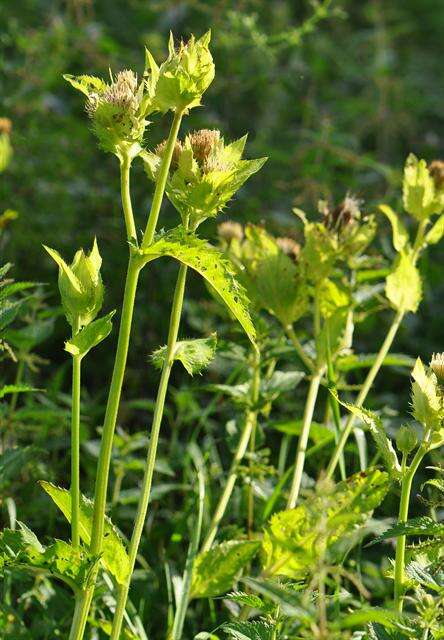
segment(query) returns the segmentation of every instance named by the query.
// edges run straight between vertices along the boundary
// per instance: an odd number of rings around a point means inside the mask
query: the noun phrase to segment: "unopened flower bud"
[[[68,265],[55,250],[45,247],[49,254],[59,266],[59,276],[58,281],[62,304],[67,318],[72,327],[78,329],[92,322],[99,312],[102,306],[104,293],[104,288],[100,273],[102,260],[95,239],[91,252],[87,255],[82,249],[76,252],[72,264]]]
[[[396,439],[396,445],[399,451],[404,454],[408,454],[415,449],[418,443],[418,439],[416,431],[412,425],[402,425],[397,434]]]
[[[436,190],[444,189],[444,161],[437,159],[431,162],[428,167],[429,172],[434,181]]]
[[[215,147],[219,142],[221,138],[221,134],[219,130],[200,129],[191,133],[187,136],[193,151],[193,157],[198,163],[200,167],[204,168],[209,159],[212,152]]]
[[[218,225],[218,233],[219,237],[228,242],[235,240],[242,241],[244,235],[243,228],[241,224],[233,221],[227,221]]]
[[[177,169],[181,152],[183,148],[182,143],[178,140],[176,140],[171,161],[171,170]],[[167,141],[166,139],[159,143],[156,147],[154,151],[155,155],[156,155],[162,158],[166,148]]]
[[[175,47],[172,34],[170,38],[168,59],[155,71],[156,81],[153,102],[155,108],[162,112],[189,109],[200,104],[202,95],[214,79],[215,71],[212,57],[209,48],[211,33],[209,32],[197,41],[193,35],[186,44],[182,40],[178,47]]]
[[[444,353],[434,353],[430,362],[430,367],[435,374],[437,379],[440,384],[444,384]]]

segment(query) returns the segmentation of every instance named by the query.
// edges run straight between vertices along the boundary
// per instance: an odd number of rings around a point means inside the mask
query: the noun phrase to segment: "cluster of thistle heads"
[[[185,113],[194,107],[200,105],[202,96],[213,80],[215,72],[213,60],[209,49],[210,31],[197,41],[193,35],[186,44],[182,40],[176,48],[172,35],[170,37],[168,58],[158,66],[150,52],[146,50],[145,70],[141,79],[131,70],[120,71],[107,82],[97,77],[88,75],[74,76],[65,74],[65,79],[86,96],[86,109],[92,123],[92,127],[103,149],[114,153],[120,158],[124,153],[134,157],[141,151],[145,129],[149,123],[146,117],[155,112],[165,113],[169,111]]]

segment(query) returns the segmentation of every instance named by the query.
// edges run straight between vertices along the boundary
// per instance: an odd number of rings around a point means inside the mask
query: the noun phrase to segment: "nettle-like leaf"
[[[120,584],[125,584],[130,572],[130,565],[128,556],[122,540],[116,529],[108,517],[106,518],[103,551],[101,557],[101,561],[106,569],[116,580]],[[71,522],[71,496],[70,492],[45,481],[40,481],[41,486],[52,499],[68,521]],[[93,515],[93,502],[81,495],[80,508],[79,531],[81,538],[85,544],[89,545],[91,540],[91,535]]]
[[[190,598],[215,597],[228,591],[244,566],[255,556],[259,549],[260,543],[256,541],[240,541],[232,540],[216,545],[209,550],[200,554],[195,560]]]
[[[330,353],[334,356],[346,349],[350,348],[353,328],[353,324],[349,322],[349,312],[347,308],[339,308],[330,316],[324,320],[321,330],[316,338],[318,363],[323,363],[327,362],[328,355],[327,348],[329,344]]]
[[[379,207],[380,211],[387,217],[391,224],[392,228],[392,237],[393,245],[396,251],[400,252],[409,244],[409,236],[408,232],[397,213],[389,206],[382,203]]]
[[[61,540],[56,540],[46,547],[41,544],[34,533],[24,524],[19,522],[19,530],[4,529],[0,534],[0,574],[7,570],[21,570],[33,573],[44,573],[55,577],[66,583],[74,590],[83,589],[89,585],[92,573],[98,560],[89,554],[87,550],[81,547],[77,548]]]
[[[215,332],[207,338],[186,340],[177,342],[174,350],[173,359],[181,362],[186,370],[190,375],[199,374],[210,364],[214,357],[216,351],[217,341],[217,334]],[[167,353],[167,346],[165,345],[152,352],[151,358],[155,367],[159,369],[163,367]]]
[[[425,240],[428,245],[432,245],[437,244],[441,240],[444,235],[444,215],[443,213],[432,226],[429,230],[426,235]]]
[[[339,483],[332,489],[323,486],[317,494],[305,503],[293,509],[280,512],[273,515],[265,532],[262,543],[262,558],[265,571],[274,575],[284,575],[296,579],[301,578],[315,566],[320,553],[327,549],[330,561],[334,562],[339,550],[337,543],[341,543],[341,554],[348,535],[364,523],[367,517],[375,507],[379,505],[385,496],[389,487],[389,479],[387,474],[371,467],[367,472],[358,473]]]
[[[223,256],[221,252],[193,234],[187,233],[181,225],[157,238],[149,247],[140,250],[141,257],[147,262],[163,256],[169,256],[188,266],[199,273],[215,291],[242,326],[250,340],[254,343],[255,339],[255,330],[248,310],[249,302],[244,289],[234,277],[234,268],[228,259]]]
[[[228,594],[223,598],[236,603],[243,607],[248,607],[252,609],[257,609],[257,610],[266,612],[270,610],[270,605],[266,603],[258,596],[254,594],[237,591]]]
[[[421,360],[418,358],[413,369],[412,374],[413,381],[412,386],[412,398],[413,414],[416,420],[430,428],[440,427],[440,412],[441,404],[438,392],[436,376],[432,373],[427,373]]]
[[[441,213],[443,206],[442,197],[440,193],[436,188],[434,180],[430,173],[425,160],[416,158],[415,154],[410,154],[407,159],[404,170],[403,187],[403,204],[406,211],[420,221],[428,219],[433,213]]]
[[[222,628],[229,637],[235,640],[273,640],[274,636],[274,626],[267,622],[266,621],[258,620],[259,621],[247,622],[242,621],[224,624]]]
[[[349,293],[346,289],[327,277],[320,285],[318,288],[319,302],[320,312],[324,318],[329,318],[340,309],[349,307],[351,300]]]
[[[413,518],[405,522],[399,522],[385,531],[385,532],[373,540],[369,545],[373,545],[387,539],[403,536],[430,536],[442,538],[444,535],[444,522],[438,522],[427,516],[420,516],[422,517]]]
[[[386,296],[395,309],[405,312],[416,312],[422,299],[422,283],[419,271],[415,264],[413,254],[404,252],[401,252],[395,262],[394,268],[386,280]]]
[[[38,391],[40,390],[25,384],[12,384],[10,385],[5,385],[0,388],[0,399],[3,399],[7,395],[23,393],[28,393]]]
[[[340,400],[336,393],[330,392],[338,401],[343,406],[365,424],[367,425],[374,440],[378,450],[385,464],[386,469],[389,475],[395,480],[400,481],[401,477],[401,467],[395,450],[391,441],[386,434],[381,419],[374,413],[366,409]]]
[[[112,324],[111,320],[115,313],[115,310],[103,317],[95,320],[83,328],[78,333],[65,343],[65,350],[74,356],[79,356],[82,358],[94,347],[104,340],[112,331]]]

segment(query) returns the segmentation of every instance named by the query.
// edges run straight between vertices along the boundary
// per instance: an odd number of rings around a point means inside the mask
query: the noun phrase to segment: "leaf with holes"
[[[103,551],[101,558],[104,566],[119,584],[124,584],[130,573],[130,565],[128,556],[124,545],[120,536],[108,517],[105,521],[105,527]],[[70,492],[45,481],[40,482],[42,487],[58,507],[69,522],[71,521],[71,497]],[[90,545],[93,514],[93,502],[81,495],[79,530],[80,536],[84,543]]]
[[[254,343],[255,339],[255,330],[248,310],[249,302],[244,289],[234,277],[234,268],[230,262],[222,253],[194,234],[188,233],[180,226],[161,235],[148,247],[140,250],[140,254],[144,261],[148,262],[163,256],[169,256],[196,271],[202,276],[215,291],[231,312],[240,323],[250,340]]]

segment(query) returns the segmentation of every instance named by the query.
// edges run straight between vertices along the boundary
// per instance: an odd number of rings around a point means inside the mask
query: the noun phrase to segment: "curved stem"
[[[360,408],[365,401],[369,392],[378,373],[392,345],[400,325],[405,314],[404,310],[398,310],[394,318],[387,334],[374,362],[367,375],[356,400],[355,405]],[[326,471],[327,478],[332,477],[355,422],[356,416],[350,413],[333,453]]]
[[[210,524],[209,530],[202,546],[201,552],[209,551],[217,534],[219,525],[224,515],[235,485],[238,474],[238,467],[246,452],[251,435],[257,424],[257,403],[259,398],[260,380],[260,355],[258,350],[255,350],[253,366],[254,370],[253,375],[251,391],[251,405],[246,417],[245,423],[239,441],[230,469],[228,477],[222,494],[220,498]]]
[[[123,211],[124,215],[127,237],[128,241],[137,241],[137,233],[135,225],[130,192],[130,176],[131,160],[127,153],[122,156],[120,164],[120,175],[121,197]]]
[[[401,495],[398,520],[398,524],[405,523],[408,519],[410,497],[413,479],[418,468],[427,451],[427,446],[423,444],[418,449],[409,468],[405,472],[402,481]],[[400,615],[403,609],[404,577],[405,561],[406,535],[397,537],[395,566],[394,573],[394,596],[396,609]]]
[[[295,465],[292,484],[287,504],[287,509],[291,509],[295,507],[298,500],[303,470],[304,466],[309,435],[311,425],[319,388],[323,373],[324,367],[313,375],[311,380],[305,406],[300,434],[297,448]]]
[[[148,508],[160,431],[163,415],[166,395],[169,379],[173,363],[183,303],[187,271],[187,267],[181,264],[176,285],[171,315],[166,354],[158,390],[144,475],[141,488],[141,493],[129,548],[130,576],[125,585],[119,586],[116,607],[111,636],[111,640],[119,640],[130,585],[131,577],[134,568]]]
[[[313,372],[315,368],[313,362],[309,356],[305,352],[296,334],[292,325],[288,325],[285,330],[295,350],[306,367],[310,372]]]
[[[71,507],[72,511],[71,522],[71,535],[72,545],[77,548],[80,544],[79,524],[80,496],[80,403],[81,381],[81,356],[73,356],[72,385],[71,435],[71,485],[70,489],[71,495]]]
[[[170,131],[160,167],[159,173],[156,181],[156,185],[150,213],[142,241],[142,248],[146,248],[152,243],[157,224],[158,219],[168,177],[169,170],[181,122],[183,115],[183,111],[176,111]]]

